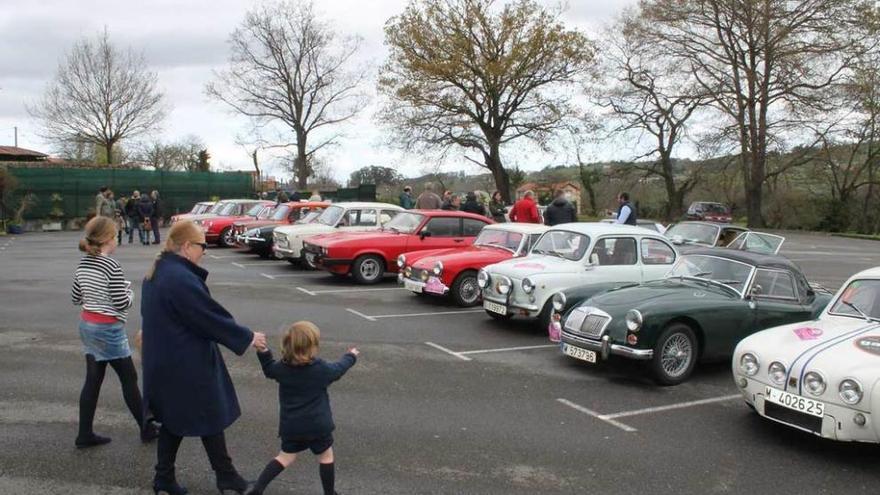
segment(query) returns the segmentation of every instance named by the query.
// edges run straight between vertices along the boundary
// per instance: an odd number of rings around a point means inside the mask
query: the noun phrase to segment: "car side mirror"
[[[431,237],[432,235],[433,234],[429,231],[422,231],[420,234],[420,239],[423,240],[427,237]]]

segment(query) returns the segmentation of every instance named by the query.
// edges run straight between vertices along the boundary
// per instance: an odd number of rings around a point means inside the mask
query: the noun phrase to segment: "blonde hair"
[[[157,257],[157,259],[147,273],[145,277],[146,280],[151,280],[155,272],[158,260],[164,253],[177,253],[186,242],[195,243],[201,241],[203,234],[201,228],[191,221],[186,220],[174,223],[167,233],[164,247]]]
[[[299,321],[291,325],[282,338],[282,361],[290,365],[302,365],[311,363],[318,354],[319,348],[320,331],[314,323],[306,321]]]
[[[114,219],[102,216],[96,216],[89,221],[85,227],[85,237],[79,241],[79,250],[91,255],[100,255],[103,246],[117,237],[117,230]]]

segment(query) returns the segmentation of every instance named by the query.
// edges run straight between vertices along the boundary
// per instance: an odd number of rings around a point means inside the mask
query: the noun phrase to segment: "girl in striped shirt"
[[[76,270],[72,290],[72,300],[74,305],[82,306],[79,331],[86,360],[86,377],[80,398],[79,432],[75,442],[77,448],[85,448],[109,443],[110,438],[94,434],[93,422],[100,390],[108,363],[113,368],[121,382],[124,400],[140,429],[141,441],[148,442],[158,437],[158,426],[151,420],[144,420],[144,410],[137,375],[124,326],[128,310],[132,304],[132,291],[119,263],[109,256],[117,246],[117,232],[114,219],[107,217],[98,216],[89,221],[85,228],[85,237],[80,241],[79,249],[85,253]]]

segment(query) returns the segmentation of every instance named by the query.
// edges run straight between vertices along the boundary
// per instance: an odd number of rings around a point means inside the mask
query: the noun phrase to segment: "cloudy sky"
[[[19,146],[44,151],[50,148],[40,137],[37,124],[27,113],[25,106],[37,100],[57,69],[59,60],[75,40],[84,36],[93,36],[107,26],[114,43],[143,51],[152,70],[158,73],[159,83],[172,110],[161,132],[162,138],[171,140],[191,134],[201,137],[209,148],[214,166],[226,169],[251,169],[248,157],[234,139],[248,128],[246,121],[231,114],[220,104],[205,97],[203,90],[214,69],[223,68],[227,55],[226,39],[254,2],[237,0],[39,0],[28,2],[17,0],[0,0],[0,106],[0,145],[13,145],[13,126],[18,126]],[[394,166],[406,175],[417,175],[426,166],[420,157],[409,156],[383,145],[384,130],[372,119],[377,103],[373,104],[345,129],[346,136],[324,156],[336,178],[345,179],[355,169],[368,165]],[[364,41],[359,61],[378,65],[385,59],[382,25],[406,6],[405,0],[317,0],[318,9],[339,31],[360,35]],[[626,6],[634,4],[637,0],[570,0],[564,18],[565,22],[593,34]],[[526,151],[508,150],[505,162],[527,169],[538,169],[560,157],[540,157]],[[465,168],[472,171],[459,156],[447,160],[448,170]],[[286,176],[279,164],[271,168],[278,176]],[[603,158],[607,151],[593,151],[596,158]],[[541,0],[553,7],[557,2]]]

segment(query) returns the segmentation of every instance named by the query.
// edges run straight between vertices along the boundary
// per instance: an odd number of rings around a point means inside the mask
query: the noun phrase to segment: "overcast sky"
[[[203,90],[213,70],[223,67],[228,53],[226,40],[253,2],[237,0],[39,0],[28,2],[17,0],[0,0],[0,106],[0,145],[13,145],[13,127],[18,126],[19,147],[49,152],[49,146],[39,137],[37,123],[27,114],[26,105],[38,99],[57,68],[60,59],[77,38],[97,35],[106,25],[113,43],[143,51],[152,70],[158,72],[159,84],[172,110],[161,132],[162,138],[171,139],[193,134],[204,139],[216,168],[247,170],[251,168],[248,156],[235,142],[235,137],[246,131],[248,122],[231,114],[220,104],[205,97]],[[337,178],[344,180],[353,170],[368,165],[392,166],[409,176],[418,175],[425,165],[419,157],[405,155],[384,145],[382,141],[384,130],[373,121],[374,103],[346,128],[346,135],[335,148],[323,155]],[[364,42],[358,61],[379,64],[384,60],[383,27],[388,18],[401,12],[407,2],[402,0],[318,0],[318,9],[341,32],[361,35]],[[637,0],[570,0],[564,16],[565,22],[592,35],[626,6],[634,4]],[[561,158],[508,149],[502,153],[506,163],[534,171]],[[458,156],[447,161],[447,169],[476,171]],[[594,158],[607,158],[605,151],[594,151]],[[279,176],[286,176],[277,165],[271,168]],[[540,0],[548,6],[558,2]]]

